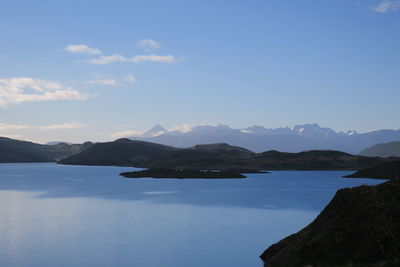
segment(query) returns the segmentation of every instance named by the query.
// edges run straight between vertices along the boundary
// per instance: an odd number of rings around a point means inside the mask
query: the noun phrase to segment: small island
[[[121,173],[120,175],[127,178],[165,178],[188,179],[214,179],[237,178],[247,178],[239,172],[231,170],[207,170],[185,169],[165,169],[159,168],[161,169],[150,169],[138,171],[128,172]]]

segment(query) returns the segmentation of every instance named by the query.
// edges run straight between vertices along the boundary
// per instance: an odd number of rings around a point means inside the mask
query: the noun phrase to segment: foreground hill
[[[113,142],[97,143],[84,151],[59,161],[60,164],[77,165],[124,166],[130,166],[143,167],[148,160],[153,157],[164,155],[168,152],[176,150],[176,148],[142,141],[134,141],[127,139],[119,139]]]
[[[3,137],[0,137],[0,163],[32,162],[47,162],[56,161],[60,159],[81,152],[93,144],[89,142],[82,144],[73,144],[59,143],[55,145],[43,145],[25,141],[21,141]]]
[[[95,144],[87,150],[62,160],[58,163],[64,164],[83,165],[108,165],[129,166],[151,168],[184,169],[252,169],[291,170],[299,169],[304,170],[354,170],[372,166],[390,159],[375,158],[353,155],[337,151],[311,151],[296,153],[289,153],[274,151],[269,151],[262,153],[255,153],[249,150],[239,147],[233,146],[223,143],[204,145],[198,145],[184,149],[180,149],[147,142],[141,141],[135,141],[127,139],[120,139],[114,142],[100,143]]]
[[[328,205],[312,223],[299,232],[290,236],[271,246],[261,255],[266,267],[319,266],[400,266],[400,180],[396,179],[376,186],[363,186],[339,190]]]
[[[385,162],[373,167],[362,169],[352,174],[344,177],[351,178],[366,178],[387,179],[394,179],[399,178],[400,180],[400,161],[393,161],[391,162]]]
[[[374,157],[400,157],[400,141],[396,141],[398,142],[391,142],[380,144],[378,144],[363,150],[360,153],[360,155]]]

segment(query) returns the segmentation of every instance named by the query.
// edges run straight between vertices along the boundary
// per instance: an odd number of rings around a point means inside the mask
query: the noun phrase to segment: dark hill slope
[[[59,159],[81,152],[93,144],[89,142],[82,144],[74,144],[70,145],[68,144],[62,143],[55,145],[43,145],[30,142],[11,139],[10,138],[0,137],[0,162],[5,163],[32,162],[48,162],[55,161]]]
[[[248,167],[248,162],[255,153],[246,149],[229,145],[225,143],[217,143],[219,144],[198,145],[185,149],[176,150],[161,156],[152,158],[147,162],[146,167],[157,168],[168,168],[191,169],[222,169],[241,168]]]
[[[268,151],[255,155],[252,159],[253,164],[259,168],[263,169],[278,170],[292,169],[303,170],[340,170],[357,169],[372,166],[382,161],[382,159],[353,155],[339,151],[323,150],[315,150],[311,151],[307,151],[298,153],[289,153],[274,151]]]
[[[396,141],[398,142],[391,142],[380,144],[375,145],[371,147],[365,149],[360,152],[360,155],[374,157],[400,157],[400,141]]]
[[[362,169],[352,174],[344,177],[351,178],[368,178],[387,179],[391,179],[400,178],[400,161],[393,161],[389,162],[385,162],[373,167]]]
[[[55,160],[49,154],[44,153],[46,148],[44,145],[41,145],[30,142],[15,140],[3,137],[0,137],[0,162],[4,163],[25,162],[49,162]]]
[[[163,155],[168,152],[176,150],[176,148],[166,146],[142,141],[137,141],[126,139],[119,139],[113,142],[99,143],[95,144],[83,152],[77,154],[59,161],[60,164],[78,165],[123,166],[131,166],[142,167],[150,158]]]
[[[400,181],[396,179],[376,186],[363,186],[339,190],[333,199],[315,220],[309,225],[299,232],[290,236],[271,246],[261,255],[266,267],[327,266],[400,266]]]

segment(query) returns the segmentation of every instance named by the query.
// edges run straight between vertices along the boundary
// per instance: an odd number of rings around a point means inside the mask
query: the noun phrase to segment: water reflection
[[[132,179],[120,178],[118,174],[131,168],[68,166],[49,164],[0,164],[0,266],[116,266],[165,267],[188,266],[194,267],[215,266],[224,267],[263,266],[258,256],[268,246],[307,225],[328,202],[338,188],[368,183],[380,183],[376,180],[342,179],[343,172],[274,172],[270,174],[249,175],[249,179],[215,180],[180,180]]]

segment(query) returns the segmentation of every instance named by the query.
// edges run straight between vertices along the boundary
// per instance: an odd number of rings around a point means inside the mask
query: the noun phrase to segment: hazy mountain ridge
[[[209,125],[196,126],[184,131],[174,130],[168,131],[158,124],[144,134],[130,137],[129,138],[133,140],[140,140],[162,144],[181,148],[193,146],[197,144],[219,143],[223,142],[249,149],[255,152],[261,152],[269,150],[276,150],[284,152],[299,152],[307,150],[338,150],[353,154],[358,154],[362,150],[373,145],[381,143],[400,140],[400,130],[377,130],[364,133],[358,133],[355,131],[337,132],[328,127],[321,127],[317,124],[306,124],[302,125],[297,125],[292,128],[287,127],[283,128],[266,128],[262,126],[253,126],[243,129],[234,129],[224,125],[213,126]],[[157,133],[153,135],[150,133]]]
[[[400,157],[400,141],[396,141],[398,142],[391,142],[380,144],[375,145],[371,147],[365,149],[361,151],[360,155],[368,156],[389,157]]]
[[[56,161],[63,158],[80,152],[91,146],[93,144],[91,142],[87,142],[83,144],[72,144],[60,143],[52,145],[46,145],[38,144],[31,142],[16,140],[4,137],[0,137],[0,162],[3,163],[26,162],[49,162]]]

